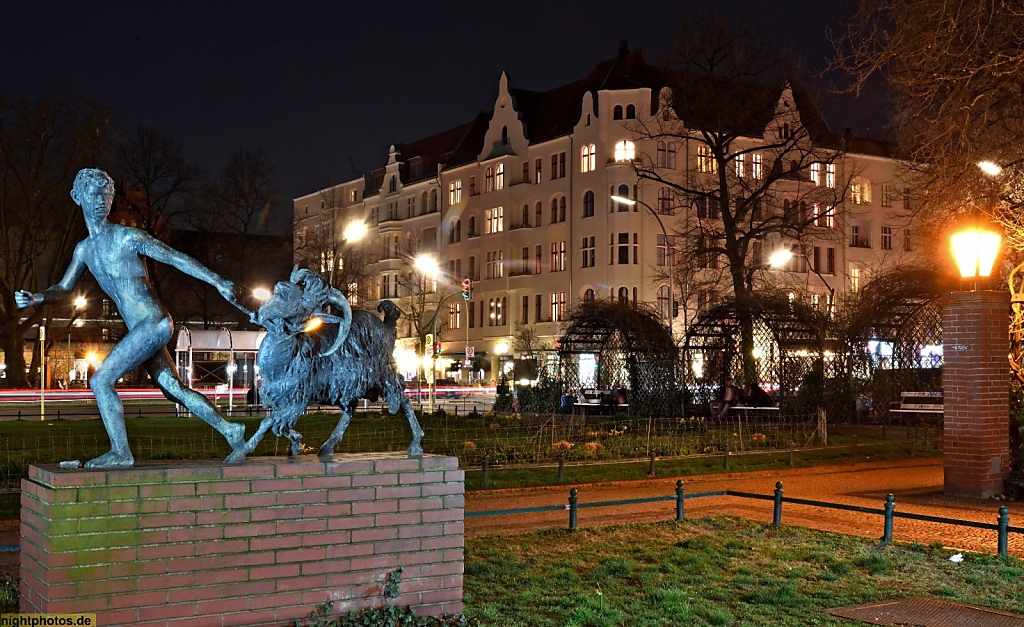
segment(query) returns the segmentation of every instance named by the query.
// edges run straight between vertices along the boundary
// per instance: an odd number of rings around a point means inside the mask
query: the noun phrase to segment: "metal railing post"
[[[777,482],[775,485],[773,514],[773,526],[777,527],[781,525],[782,508],[783,490],[783,486],[782,482]]]
[[[482,459],[482,470],[481,483],[486,485],[488,478],[488,456],[485,454]]]
[[[887,543],[892,541],[894,505],[894,497],[892,493],[886,495],[886,502],[884,508],[884,523],[883,542]]]
[[[683,480],[677,480],[676,485],[676,520],[684,520],[684,508],[685,494]]]
[[[577,516],[578,494],[577,489],[572,488],[569,494],[568,505],[569,513],[569,530],[575,530],[577,526]]]
[[[655,453],[652,451],[649,458],[649,467],[648,474],[651,478],[655,476]]]
[[[1005,505],[999,508],[998,529],[997,553],[1001,556],[1008,556],[1008,532],[1009,520],[1008,509]]]
[[[724,470],[729,472],[730,468],[730,460],[731,452],[727,449],[724,454]]]

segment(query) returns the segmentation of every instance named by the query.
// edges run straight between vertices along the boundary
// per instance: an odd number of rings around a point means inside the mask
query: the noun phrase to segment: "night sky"
[[[0,93],[33,96],[68,89],[107,102],[118,126],[150,125],[179,142],[187,159],[217,172],[236,148],[263,148],[277,166],[284,199],[314,191],[384,164],[390,143],[414,140],[470,120],[477,112],[492,108],[503,69],[515,87],[542,91],[581,77],[600,61],[614,56],[620,38],[628,40],[631,48],[646,47],[649,63],[665,57],[682,12],[697,10],[704,0],[557,1],[479,2],[271,2],[147,1],[68,2],[39,0],[3,3],[0,24]],[[717,11],[750,18],[772,41],[799,49],[809,70],[821,70],[832,49],[825,32],[837,24],[848,1],[774,0],[716,0]],[[858,133],[881,137],[880,116],[849,105],[828,116],[835,131],[851,125]]]

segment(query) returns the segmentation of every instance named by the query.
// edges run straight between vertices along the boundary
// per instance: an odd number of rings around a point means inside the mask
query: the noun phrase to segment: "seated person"
[[[731,377],[727,377],[723,386],[718,396],[718,414],[720,418],[724,418],[728,416],[730,409],[738,404],[742,401],[742,389],[734,384],[734,379]]]
[[[755,385],[746,399],[746,404],[751,407],[772,407],[774,403],[769,395],[759,385]]]

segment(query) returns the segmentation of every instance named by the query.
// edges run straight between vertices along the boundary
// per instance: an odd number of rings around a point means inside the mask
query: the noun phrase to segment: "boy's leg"
[[[144,324],[134,328],[119,342],[114,346],[94,375],[90,379],[89,383],[95,398],[105,428],[111,443],[111,451],[85,463],[86,468],[108,468],[131,467],[135,462],[129,447],[125,428],[123,406],[115,388],[116,382],[127,373],[141,365],[155,352],[165,344],[168,338],[157,328]]]
[[[162,348],[158,353],[152,356],[146,364],[146,369],[167,398],[185,407],[224,436],[233,451],[225,461],[229,463],[239,463],[245,460],[247,449],[244,435],[245,429],[244,425],[227,421],[206,396],[185,386],[178,376],[167,348]]]

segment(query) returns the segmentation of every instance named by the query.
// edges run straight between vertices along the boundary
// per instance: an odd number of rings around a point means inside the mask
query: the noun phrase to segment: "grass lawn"
[[[824,608],[901,597],[924,595],[1024,614],[1024,560],[971,554],[959,565],[948,560],[953,551],[916,544],[881,545],[863,539],[790,527],[775,528],[731,517],[563,531],[546,531],[518,536],[482,537],[467,539],[464,588],[467,618],[485,625],[519,626],[706,625],[848,625],[861,624],[824,615]]]

